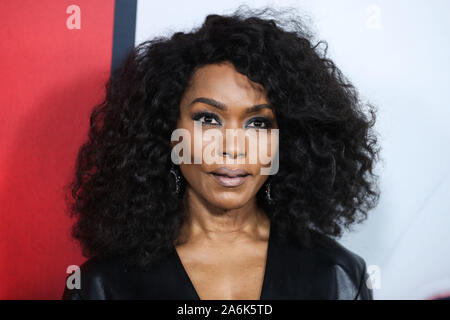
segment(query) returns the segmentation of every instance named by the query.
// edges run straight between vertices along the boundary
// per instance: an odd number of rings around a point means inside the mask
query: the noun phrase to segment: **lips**
[[[227,167],[222,167],[211,172],[212,175],[219,184],[226,187],[235,187],[240,185],[244,183],[248,178],[249,174],[246,170],[240,169],[235,169],[233,170]]]
[[[225,176],[232,178],[239,176],[243,176],[248,175],[248,172],[246,170],[240,169],[233,169],[226,167],[222,167],[218,169],[217,169],[211,172],[214,174]]]

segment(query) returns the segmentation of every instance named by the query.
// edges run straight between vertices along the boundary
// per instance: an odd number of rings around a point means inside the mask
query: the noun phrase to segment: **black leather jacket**
[[[373,299],[372,290],[367,287],[367,277],[365,261],[359,256],[332,239],[327,238],[325,242],[320,242],[309,248],[300,248],[293,245],[279,242],[276,235],[270,235],[261,299],[349,299],[368,300]],[[63,299],[69,300],[92,299],[186,299],[199,300],[199,297],[183,266],[174,247],[173,252],[150,271],[145,271],[132,267],[126,267],[121,264],[120,258],[103,258],[95,257],[88,260],[80,266],[81,276],[81,289],[64,289]]]

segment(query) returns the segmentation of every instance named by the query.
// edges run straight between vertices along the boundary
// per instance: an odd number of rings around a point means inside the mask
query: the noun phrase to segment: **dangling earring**
[[[175,192],[177,195],[178,196],[180,196],[181,190],[181,177],[175,167],[172,164],[172,167],[170,169],[171,175],[172,173],[175,179],[175,183],[176,187]]]
[[[271,197],[271,193],[270,189],[271,185],[271,182],[268,182],[266,185],[266,189],[265,191],[266,195],[266,199],[269,204],[273,204],[274,203],[274,199]]]

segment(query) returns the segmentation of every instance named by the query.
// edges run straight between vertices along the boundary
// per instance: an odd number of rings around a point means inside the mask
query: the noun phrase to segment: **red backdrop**
[[[77,243],[70,239],[70,228],[73,222],[67,214],[64,199],[63,187],[69,180],[72,174],[77,150],[86,137],[89,123],[89,114],[94,105],[100,102],[104,95],[104,85],[110,72],[113,30],[114,0],[93,1],[87,0],[64,1],[44,0],[35,1],[1,0],[0,5],[1,26],[0,31],[1,48],[0,53],[0,278],[0,299],[60,299],[64,288],[67,265],[80,264],[84,261]],[[80,7],[80,29],[69,29],[66,24],[71,15],[65,11],[72,4]]]

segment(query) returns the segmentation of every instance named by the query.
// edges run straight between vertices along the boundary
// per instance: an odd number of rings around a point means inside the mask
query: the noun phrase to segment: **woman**
[[[363,221],[379,199],[375,176],[372,171],[378,155],[376,138],[372,130],[375,118],[372,106],[362,104],[355,89],[330,59],[321,54],[298,18],[288,20],[263,18],[270,9],[247,15],[240,8],[230,16],[208,15],[202,27],[189,33],[178,32],[169,38],[157,38],[139,45],[128,58],[119,73],[113,75],[108,83],[105,101],[94,109],[88,140],[79,151],[76,174],[71,186],[74,201],[71,208],[77,219],[72,235],[82,243],[84,255],[89,258],[81,267],[81,289],[65,289],[63,299],[372,299],[372,292],[367,286],[366,261],[334,240],[350,225]],[[230,144],[227,129],[245,133],[244,139]],[[259,149],[268,154],[268,162],[259,157],[254,162],[248,161]],[[208,139],[206,133],[214,130],[217,139]],[[281,22],[287,22],[291,30],[280,28]],[[206,161],[205,155],[211,155],[213,161]]]

